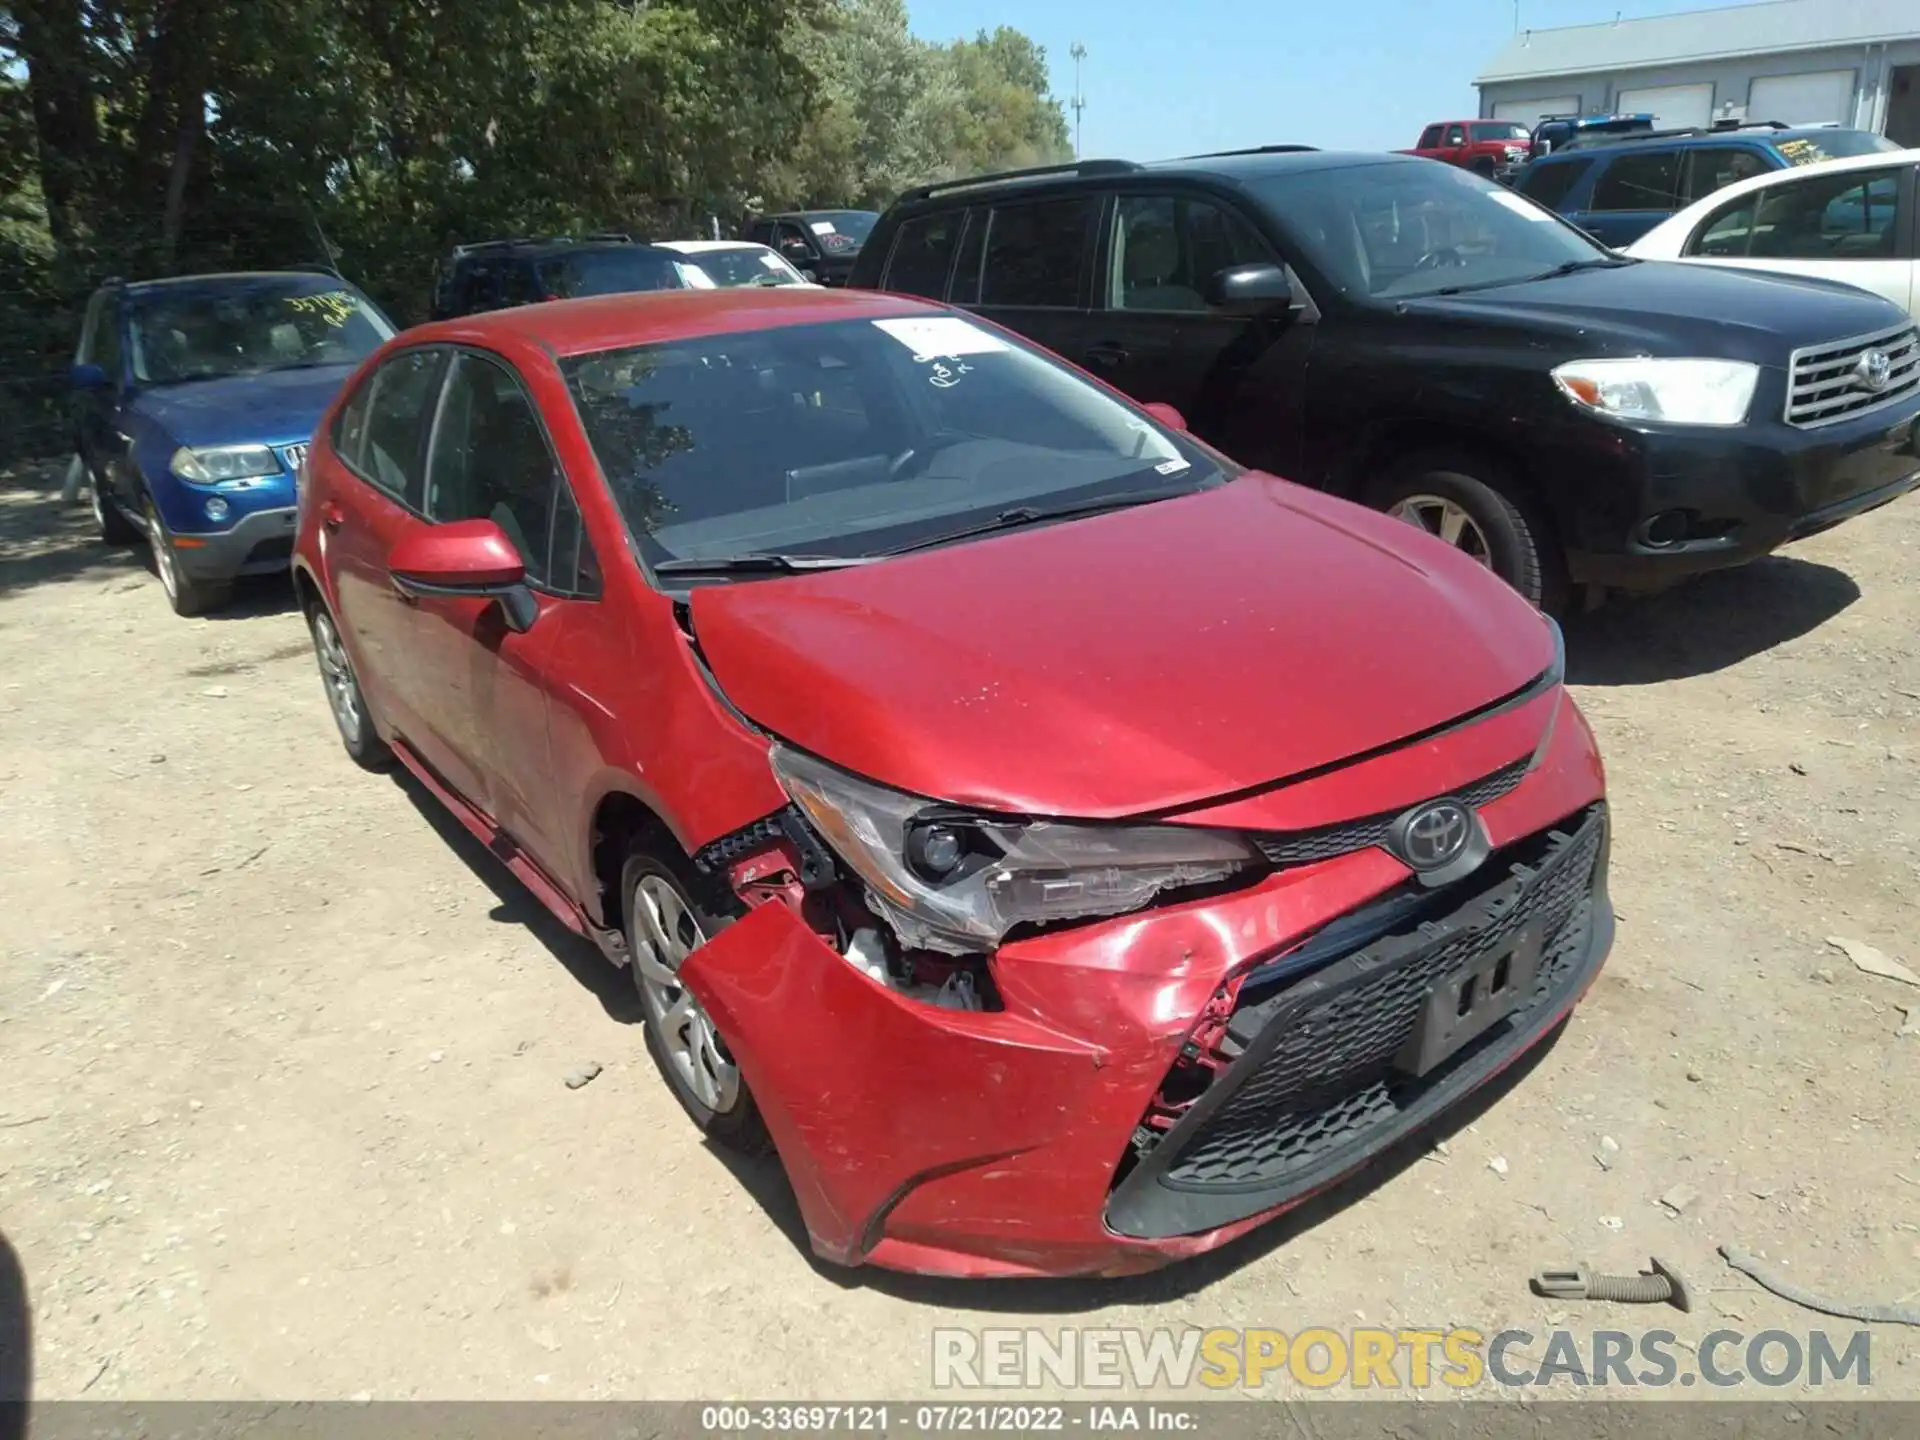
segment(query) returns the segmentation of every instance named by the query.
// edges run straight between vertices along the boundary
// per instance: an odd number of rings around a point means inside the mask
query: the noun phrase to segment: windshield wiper
[[[869,563],[880,556],[792,555],[775,553],[747,553],[742,555],[669,559],[651,566],[655,574],[693,575],[710,574],[746,574],[763,573],[782,574],[835,569]]]
[[[1634,257],[1609,255],[1565,262],[1546,271],[1533,274],[1502,277],[1485,281],[1444,287],[1431,292],[1435,296],[1448,296],[1534,282],[1559,277],[1594,268],[1615,268],[1640,262]]]
[[[1189,484],[1123,492],[1047,507],[1024,505],[1001,511],[987,520],[918,540],[892,550],[880,552],[882,556],[902,554],[1023,525],[1123,509],[1194,493],[1199,487]]]

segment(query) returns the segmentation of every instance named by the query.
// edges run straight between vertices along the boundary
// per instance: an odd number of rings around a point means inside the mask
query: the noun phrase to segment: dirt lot
[[[626,980],[556,925],[409,781],[364,776],[341,755],[286,586],[255,586],[228,615],[191,622],[170,615],[143,558],[93,543],[84,509],[60,509],[55,474],[0,481],[0,1226],[19,1256],[29,1296],[38,1397],[875,1397],[929,1394],[935,1325],[1523,1325],[1671,1326],[1692,1342],[1716,1327],[1851,1330],[1763,1294],[1715,1257],[1722,1241],[1766,1253],[1814,1289],[1857,1301],[1892,1301],[1920,1289],[1920,1034],[1918,988],[1862,974],[1826,938],[1855,938],[1920,968],[1920,500],[1910,500],[1749,569],[1589,617],[1569,629],[1573,674],[1612,768],[1619,940],[1610,966],[1558,1046],[1425,1157],[1412,1153],[1225,1254],[1132,1283],[963,1286],[816,1267],[777,1173],[731,1163],[699,1142],[645,1057]],[[1534,1300],[1524,1281],[1542,1263],[1580,1260],[1632,1272],[1653,1252],[1680,1268],[1702,1295],[1691,1314]],[[1876,1392],[1920,1397],[1914,1331],[1882,1326],[1873,1340]],[[591,1059],[606,1072],[579,1091],[561,1077]]]

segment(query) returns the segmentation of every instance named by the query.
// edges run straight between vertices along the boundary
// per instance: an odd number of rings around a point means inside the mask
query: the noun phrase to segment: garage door
[[[1578,96],[1571,95],[1534,100],[1496,102],[1493,108],[1493,119],[1516,121],[1531,130],[1543,117],[1550,115],[1571,115],[1580,113],[1580,100]]]
[[[1756,78],[1751,85],[1747,117],[1754,121],[1782,121],[1790,124],[1853,123],[1855,71],[1848,69],[1814,73]]]
[[[1652,113],[1655,127],[1661,129],[1706,125],[1710,123],[1713,100],[1713,88],[1710,84],[1624,89],[1619,95],[1615,110],[1629,114]]]

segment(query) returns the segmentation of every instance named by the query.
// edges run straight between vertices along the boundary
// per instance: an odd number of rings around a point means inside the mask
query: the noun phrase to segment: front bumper
[[[1632,428],[1592,420],[1569,426],[1539,462],[1542,479],[1579,476],[1575,486],[1561,485],[1560,522],[1573,581],[1629,589],[1656,588],[1692,574],[1738,565],[1890,502],[1920,485],[1920,395],[1907,402],[1844,424],[1801,430],[1772,418],[1729,430]],[[1763,385],[1754,412],[1777,411],[1777,398]]]
[[[1478,812],[1498,853],[1467,886],[1480,904],[1490,883],[1545,832],[1589,823],[1587,867],[1556,902],[1574,905],[1547,940],[1557,962],[1540,966],[1540,995],[1461,1051],[1414,1094],[1406,1089],[1337,1147],[1315,1149],[1315,1164],[1201,1185],[1201,1199],[1180,1166],[1217,1143],[1219,1119],[1258,1091],[1270,1111],[1242,1133],[1279,1134],[1306,1112],[1327,1113],[1378,1088],[1380,1055],[1364,1048],[1304,1072],[1308,1088],[1283,1094],[1252,1078],[1261,1056],[1300,1045],[1304,1031],[1283,1015],[1137,1164],[1135,1137],[1186,1054],[1197,1021],[1248,973],[1407,882],[1408,872],[1382,848],[1368,848],[1279,872],[1249,889],[1007,944],[991,960],[1002,1011],[953,1011],[917,1004],[865,978],[782,904],[760,905],[692,955],[681,972],[724,1035],[773,1132],[816,1253],[829,1261],[958,1276],[1118,1275],[1143,1271],[1220,1246],[1338,1181],[1524,1054],[1570,1011],[1604,960],[1612,928],[1605,887],[1603,783],[1590,732],[1569,699],[1556,692],[1552,742],[1537,768]],[[1354,994],[1389,1059],[1439,960],[1424,942],[1371,975],[1395,988]],[[1465,730],[1450,762],[1489,771],[1514,759],[1487,746],[1522,729],[1518,716]],[[1349,798],[1401,785],[1404,754],[1361,765],[1344,785]],[[1278,991],[1298,998],[1346,968],[1371,966],[1347,954]],[[1430,785],[1465,788],[1442,764],[1429,767]]]
[[[196,579],[218,580],[247,575],[280,573],[289,569],[296,524],[296,507],[258,509],[242,514],[227,530],[207,531],[175,535],[175,556],[182,569]]]

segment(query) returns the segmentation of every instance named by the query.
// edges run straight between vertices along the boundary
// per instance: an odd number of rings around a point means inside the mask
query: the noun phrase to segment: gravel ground
[[[1436,1325],[1669,1327],[1693,1345],[1714,1328],[1852,1331],[1763,1293],[1716,1258],[1722,1242],[1764,1253],[1807,1286],[1855,1302],[1890,1302],[1920,1290],[1920,988],[1862,973],[1828,937],[1861,941],[1920,969],[1913,897],[1920,874],[1920,501],[1908,500],[1747,569],[1588,616],[1568,629],[1573,679],[1611,765],[1619,937],[1610,966],[1558,1044],[1423,1153],[1410,1152],[1227,1252],[1134,1282],[968,1285],[824,1268],[810,1258],[779,1174],[710,1151],[686,1123],[644,1054],[627,980],[559,927],[410,780],[364,776],[339,751],[287,586],[251,586],[232,612],[191,622],[170,615],[143,556],[98,545],[83,510],[59,507],[57,472],[0,480],[0,1227],[25,1273],[36,1397],[177,1398],[895,1397],[930,1394],[933,1327]],[[1631,1273],[1653,1253],[1682,1270],[1697,1293],[1692,1313],[1535,1300],[1524,1282],[1542,1264],[1580,1260]],[[1875,1394],[1920,1397],[1912,1330],[1875,1328]],[[576,1091],[562,1077],[587,1061],[606,1068]]]

